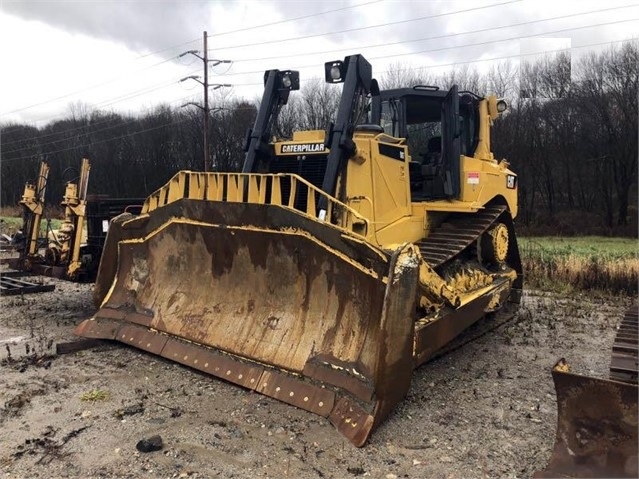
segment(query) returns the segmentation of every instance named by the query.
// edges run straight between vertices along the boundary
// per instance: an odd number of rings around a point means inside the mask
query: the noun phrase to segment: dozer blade
[[[638,429],[637,414],[638,410],[637,393],[637,385],[610,380],[577,375],[556,370],[552,372],[557,397],[558,419],[555,445],[550,462],[545,470],[536,474],[537,478],[638,478],[637,459]]]
[[[378,425],[409,389],[413,365],[412,354],[416,290],[418,282],[418,251],[412,246],[403,247],[389,255],[325,223],[300,215],[289,209],[271,205],[182,199],[135,218],[122,217],[110,226],[95,291],[101,306],[94,317],[79,324],[75,333],[85,337],[115,339],[328,418],[356,446],[363,445],[374,427]]]
[[[536,474],[535,477],[612,478],[635,478],[639,476],[638,455],[638,429],[637,338],[638,308],[635,304],[626,313],[618,329],[613,346],[609,379],[601,379],[568,373],[570,367],[563,358],[554,367],[552,373],[556,391],[558,416],[556,439],[552,457],[546,469]]]

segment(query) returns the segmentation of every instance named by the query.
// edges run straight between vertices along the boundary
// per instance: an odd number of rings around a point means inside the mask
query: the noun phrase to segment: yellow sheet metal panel
[[[259,188],[258,179],[257,175],[249,175],[246,179],[248,182],[248,196],[247,200],[251,203],[259,203],[260,197],[260,193]]]
[[[402,217],[410,214],[410,199],[408,169],[405,159],[407,155],[407,147],[400,145],[390,145],[383,143],[377,142],[371,149],[371,164],[372,188],[374,192],[374,215],[375,229],[379,230],[385,225]],[[392,154],[396,153],[398,157],[392,157],[380,153],[380,149],[385,146],[392,148]]]
[[[183,171],[179,171],[169,182],[168,187],[168,192],[166,200],[166,203],[170,203],[178,200],[184,197],[185,190],[186,176],[187,172]]]
[[[271,192],[270,203],[274,205],[282,205],[281,186],[281,178],[278,176],[274,176],[272,182],[272,187]]]
[[[205,173],[193,172],[188,172],[188,198],[201,200],[205,199],[205,191],[206,177]]]
[[[503,197],[506,201],[512,216],[516,216],[518,208],[517,203],[517,176],[507,168],[507,162],[498,162],[494,160],[483,160],[471,157],[461,156],[461,201],[470,204],[484,205],[497,196]]]
[[[346,202],[348,206],[372,223],[374,222],[375,215],[374,215],[372,179],[372,161],[349,161],[347,166],[346,179],[347,177],[346,190]],[[356,140],[358,158],[370,159],[371,145],[374,145],[370,137],[363,138],[359,137]],[[375,227],[368,229],[367,236],[371,241],[375,242],[374,237]]]
[[[325,138],[325,130],[308,130],[306,131],[299,131],[293,132],[293,142],[324,142]]]

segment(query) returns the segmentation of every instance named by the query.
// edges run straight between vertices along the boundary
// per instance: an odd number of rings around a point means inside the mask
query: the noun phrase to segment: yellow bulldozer
[[[146,199],[140,215],[124,214],[111,221],[94,291],[98,312],[76,328],[77,335],[118,340],[328,418],[355,446],[363,446],[371,432],[409,391],[412,372],[465,329],[489,313],[515,309],[521,297],[522,273],[513,220],[517,213],[517,176],[490,152],[490,126],[507,105],[496,98],[427,86],[380,91],[369,64],[361,54],[325,64],[326,82],[344,84],[335,121],[325,130],[295,132],[291,138],[273,138],[278,115],[293,90],[299,89],[299,72],[273,69],[264,73],[265,92],[253,127],[247,135],[245,160],[242,173],[181,171]]]

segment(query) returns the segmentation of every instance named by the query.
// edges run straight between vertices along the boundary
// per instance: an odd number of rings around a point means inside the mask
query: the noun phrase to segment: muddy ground
[[[102,477],[348,478],[353,477],[392,478],[526,478],[546,465],[552,449],[556,419],[555,396],[549,368],[562,356],[568,358],[577,372],[606,377],[615,329],[630,298],[594,298],[590,295],[563,298],[546,292],[527,292],[519,313],[510,323],[415,371],[409,395],[363,449],[355,449],[323,418],[125,346],[111,344],[71,354],[55,356],[55,343],[73,340],[72,328],[93,313],[91,286],[46,279],[58,287],[52,292],[0,298],[0,474],[5,478]],[[135,448],[139,440],[159,434],[163,441],[162,450],[143,454]]]

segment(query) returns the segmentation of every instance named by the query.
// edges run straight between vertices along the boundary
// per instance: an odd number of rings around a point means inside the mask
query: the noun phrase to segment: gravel
[[[545,292],[526,292],[519,313],[511,322],[416,370],[408,396],[373,434],[366,447],[355,449],[323,418],[123,345],[109,344],[70,354],[55,356],[55,343],[73,340],[72,328],[94,312],[90,285],[46,279],[57,284],[54,292],[0,298],[0,470],[5,478],[71,477],[94,478],[135,477],[190,478],[224,477],[247,478],[259,477],[332,478],[364,477],[383,478],[525,478],[546,465],[553,445],[556,419],[555,398],[550,369],[561,356],[568,359],[577,373],[606,377],[615,328],[632,298],[580,296],[568,298]],[[135,449],[139,441],[155,436],[162,437],[162,449],[144,454]]]

